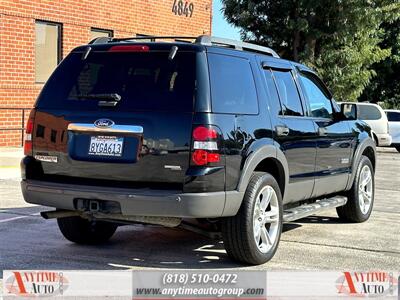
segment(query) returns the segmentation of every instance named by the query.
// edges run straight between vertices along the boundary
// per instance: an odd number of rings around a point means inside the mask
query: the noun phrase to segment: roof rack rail
[[[195,43],[208,46],[223,46],[232,48],[237,50],[241,50],[260,53],[266,54],[274,57],[279,58],[279,55],[275,51],[268,47],[260,46],[255,44],[223,38],[216,37],[205,35],[201,35],[196,39]]]
[[[275,51],[268,47],[260,46],[255,44],[223,38],[215,37],[207,35],[202,35],[197,37],[185,36],[143,36],[122,38],[102,37],[97,38],[91,41],[89,44],[99,44],[103,43],[116,42],[148,40],[155,41],[158,39],[173,39],[180,42],[186,42],[182,40],[195,40],[194,43],[207,46],[219,46],[232,48],[238,50],[247,51],[265,54],[278,58],[280,57]]]
[[[150,36],[143,36],[133,37],[121,38],[101,37],[95,39],[90,42],[90,44],[96,44],[112,42],[118,42],[140,40],[148,40],[155,41],[159,39],[171,39],[178,40],[176,39],[185,40],[193,40],[197,39],[197,37],[187,36],[152,36],[148,35]]]
[[[197,37],[187,36],[152,36],[148,35],[150,36],[144,36],[132,37],[122,38],[104,37],[100,37],[96,38],[89,42],[89,44],[99,44],[113,42],[119,42],[139,40],[148,40],[155,41],[158,39],[168,39],[181,40],[181,42],[185,42],[182,40],[193,40],[197,39]]]
[[[198,37],[186,36],[150,36],[150,35],[148,36],[131,37],[127,38],[117,38],[112,40],[115,41],[120,41],[139,40],[152,40],[156,41],[158,39],[175,39],[173,40],[180,39],[185,39],[194,40]]]

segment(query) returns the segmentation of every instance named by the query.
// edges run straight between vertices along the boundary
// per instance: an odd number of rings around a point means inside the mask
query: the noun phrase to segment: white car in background
[[[392,142],[391,146],[396,148],[399,153],[400,151],[400,110],[385,110],[389,123],[389,132],[392,137]]]
[[[357,102],[359,103],[355,103],[357,107],[357,118],[366,122],[371,128],[374,140],[377,146],[390,146],[392,142],[392,138],[389,132],[389,128],[388,119],[385,112],[379,105],[371,103],[361,102]]]

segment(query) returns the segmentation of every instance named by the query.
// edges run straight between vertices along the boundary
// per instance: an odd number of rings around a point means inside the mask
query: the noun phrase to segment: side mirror
[[[357,118],[357,105],[352,103],[342,103],[341,106],[341,111],[342,117],[346,120],[356,120]]]

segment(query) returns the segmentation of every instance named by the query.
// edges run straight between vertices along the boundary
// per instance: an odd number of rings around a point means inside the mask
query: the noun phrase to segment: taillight
[[[193,136],[194,140],[200,141],[204,141],[208,139],[216,139],[217,137],[217,132],[215,129],[209,128],[202,126],[198,126],[200,127],[196,127],[193,131]]]
[[[195,127],[192,134],[193,140],[192,162],[198,166],[204,166],[210,163],[216,163],[220,162],[221,158],[219,151],[218,142],[218,133],[217,129],[211,126],[199,126]]]
[[[149,46],[145,45],[115,45],[117,46],[113,46],[107,51],[110,52],[149,52],[150,49]]]
[[[33,155],[32,150],[33,150],[32,145],[32,137],[34,125],[34,121],[35,109],[32,109],[30,113],[29,118],[27,122],[25,131],[24,150],[24,155],[28,156],[32,156]]]

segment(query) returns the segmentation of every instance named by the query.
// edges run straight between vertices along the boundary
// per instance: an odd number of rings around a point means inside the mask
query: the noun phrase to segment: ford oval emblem
[[[99,128],[107,128],[111,127],[115,124],[112,120],[108,119],[99,119],[94,122],[94,125]]]

